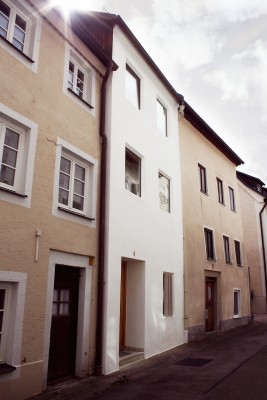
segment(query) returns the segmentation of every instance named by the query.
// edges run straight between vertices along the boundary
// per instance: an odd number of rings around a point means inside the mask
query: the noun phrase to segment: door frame
[[[47,284],[46,309],[44,343],[43,368],[43,389],[45,390],[47,386],[47,379],[49,352],[50,334],[52,316],[52,308],[54,287],[55,269],[56,264],[80,268],[81,277],[80,278],[78,309],[77,336],[76,352],[75,375],[79,377],[83,377],[89,373],[89,358],[90,360],[89,346],[91,330],[91,308],[92,286],[92,281],[93,267],[89,263],[89,256],[82,256],[70,253],[66,253],[54,250],[50,250]]]
[[[205,276],[205,332],[211,332],[216,330],[217,328],[217,278],[215,277]],[[207,307],[206,309],[207,301],[207,286],[208,282],[212,283],[213,288],[212,291],[213,312],[213,317],[212,321],[213,329],[209,330],[208,331],[207,326],[206,322],[208,318],[206,318],[207,316]]]
[[[120,296],[120,317],[119,338],[119,351],[121,351],[125,348],[126,338],[126,316],[127,304],[126,306],[127,298],[127,262],[122,260],[121,265],[121,275]]]

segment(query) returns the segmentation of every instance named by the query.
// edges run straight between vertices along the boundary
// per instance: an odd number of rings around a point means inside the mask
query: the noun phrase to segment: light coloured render
[[[183,203],[184,243],[185,297],[185,328],[188,332],[189,340],[199,337],[207,331],[222,330],[242,324],[248,321],[250,316],[248,273],[244,242],[236,175],[236,165],[226,155],[190,123],[185,104],[185,117],[180,116],[179,123]],[[204,230],[211,239],[212,237],[214,254],[208,258]],[[237,265],[235,242],[240,242],[241,258],[241,266]],[[218,179],[223,185],[223,199],[219,203],[218,186]],[[231,210],[231,197],[234,193],[235,211]],[[229,246],[227,252],[229,259],[227,264],[225,245],[226,241]],[[206,188],[203,187],[204,173]],[[214,304],[209,303],[210,299]]]

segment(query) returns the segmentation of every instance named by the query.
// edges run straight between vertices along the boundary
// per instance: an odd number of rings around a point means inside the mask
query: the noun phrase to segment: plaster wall
[[[183,196],[184,244],[185,260],[185,327],[194,334],[203,334],[205,330],[205,276],[217,277],[217,298],[216,329],[223,329],[227,321],[233,321],[233,290],[238,287],[241,291],[241,318],[250,314],[248,295],[248,275],[246,257],[244,247],[243,231],[241,219],[241,212],[238,194],[235,165],[213,145],[183,117],[179,121],[181,163]],[[204,227],[212,229],[214,236],[215,256],[216,260],[212,261],[207,260],[205,246]],[[206,168],[207,178],[208,194],[201,193],[199,180],[198,163]],[[225,264],[223,242],[223,235],[230,237],[231,264]],[[234,240],[241,241],[242,267],[237,267],[235,256]],[[224,189],[224,206],[218,202],[217,177],[223,181]],[[235,196],[236,212],[230,210],[228,186],[234,189]]]
[[[266,294],[263,257],[263,250],[260,225],[260,219],[259,215],[264,205],[263,196],[244,185],[241,181],[238,181],[239,197],[240,195],[242,217],[244,230],[244,240],[248,265],[250,270],[250,286],[252,293],[252,312],[265,313],[266,311]],[[266,233],[267,229],[266,212],[266,208],[262,214],[262,220],[264,236],[264,243],[266,243]]]
[[[140,310],[140,328],[137,335],[140,339],[135,342],[138,347],[143,346],[146,358],[183,343],[183,266],[181,189],[179,159],[179,148],[177,126],[177,103],[119,29],[115,27],[112,58],[120,66],[114,75],[109,87],[110,105],[107,118],[107,131],[109,138],[109,150],[108,201],[107,209],[108,221],[107,229],[105,315],[104,350],[104,372],[109,373],[119,368],[119,340],[121,259],[125,258],[131,265],[135,260],[143,272],[135,276],[144,290],[140,292],[139,304],[144,308]],[[134,195],[125,189],[125,147],[136,153],[141,159],[141,197]],[[125,96],[125,72],[126,62],[141,79],[141,106],[138,110]],[[174,273],[174,317],[163,317],[163,271]],[[159,189],[158,174],[159,170],[170,179],[170,195],[171,213],[161,210],[159,206]],[[158,96],[168,110],[168,137],[162,136],[156,125],[156,100]]]
[[[47,307],[51,308],[52,299],[47,306],[47,293],[53,289],[53,281],[48,282],[49,260],[51,249],[56,250],[66,256],[80,255],[86,257],[88,269],[90,264],[90,285],[83,281],[82,286],[91,285],[88,314],[92,322],[86,350],[88,354],[84,373],[92,372],[95,351],[96,283],[98,223],[98,208],[96,215],[96,221],[88,222],[79,217],[56,217],[52,215],[52,206],[54,193],[55,171],[55,163],[58,138],[62,138],[73,146],[89,154],[97,161],[100,157],[99,126],[99,107],[101,76],[104,69],[74,35],[70,35],[74,44],[96,68],[94,79],[95,99],[94,110],[91,111],[65,93],[66,40],[50,25],[44,20],[42,23],[38,61],[38,69],[34,71],[18,59],[17,55],[0,46],[1,73],[0,78],[0,103],[9,109],[33,122],[37,128],[37,140],[33,155],[34,167],[31,200],[24,206],[23,200],[17,205],[13,194],[0,191],[1,228],[0,237],[1,244],[0,273],[12,271],[26,273],[27,279],[21,349],[16,367],[19,372],[1,375],[0,384],[0,391],[6,399],[21,399],[38,393],[46,383],[44,360],[44,354],[47,350],[44,337],[49,337],[50,323],[46,324]],[[36,229],[41,230],[38,258],[35,262],[36,240]],[[58,20],[57,28],[67,32]]]

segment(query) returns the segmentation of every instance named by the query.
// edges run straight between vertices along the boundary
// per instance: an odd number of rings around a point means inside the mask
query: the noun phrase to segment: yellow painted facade
[[[0,284],[6,282],[10,276],[14,279],[13,286],[25,288],[24,306],[21,325],[21,332],[15,332],[17,328],[11,327],[9,333],[13,332],[16,337],[15,344],[19,349],[16,371],[0,374],[0,398],[7,400],[16,400],[25,398],[41,392],[46,387],[55,264],[71,261],[68,265],[79,268],[85,275],[83,286],[89,285],[91,291],[84,289],[83,296],[87,298],[88,309],[84,309],[84,316],[79,316],[78,335],[85,335],[87,339],[77,355],[81,360],[79,370],[76,374],[81,376],[92,372],[95,352],[96,306],[96,289],[98,257],[98,218],[100,151],[99,121],[100,117],[100,91],[105,68],[86,46],[73,34],[67,30],[58,16],[49,14],[44,18],[37,12],[40,30],[39,43],[39,50],[33,64],[1,38],[0,49],[1,72],[0,77],[0,116],[14,122],[18,115],[32,122],[36,128],[36,144],[29,149],[33,164],[33,176],[31,188],[25,188],[31,192],[30,200],[17,194],[11,193],[0,185],[0,218],[1,222],[0,241]],[[59,172],[56,168],[57,152],[60,146],[59,139],[68,143],[70,150],[77,149],[95,162],[95,178],[94,197],[95,209],[92,221],[65,211],[58,210],[55,190],[58,186]],[[92,70],[93,76],[93,111],[74,95],[66,92],[69,49],[74,49]],[[57,213],[52,212],[54,202]],[[83,323],[88,325],[79,330]],[[90,275],[90,285],[86,280]],[[13,345],[10,338],[8,346]],[[9,115],[4,114],[9,109]]]
[[[250,317],[250,311],[248,281],[248,271],[244,248],[243,234],[240,207],[238,195],[235,165],[217,148],[183,117],[179,119],[179,127],[181,158],[183,209],[184,237],[185,310],[185,330],[188,331],[189,340],[199,337],[209,330],[224,330],[247,322]],[[207,298],[209,289],[205,287],[208,281],[214,282],[214,308],[213,312],[214,324],[212,329],[207,328],[208,311]],[[213,232],[215,255],[213,260],[208,260],[206,252],[204,231],[205,227]],[[199,164],[206,169],[207,194],[201,193],[200,188]],[[239,241],[241,246],[242,267],[237,266],[234,241]],[[224,247],[223,236],[228,236],[230,245],[230,263],[226,263]],[[223,182],[224,204],[219,204],[218,197],[217,177]],[[238,291],[240,309],[238,315],[234,315],[234,290]],[[236,211],[230,210],[229,187],[234,190]]]

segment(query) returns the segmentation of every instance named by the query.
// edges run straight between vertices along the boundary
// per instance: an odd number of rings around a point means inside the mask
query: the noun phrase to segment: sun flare
[[[87,0],[51,0],[50,3],[50,7],[53,8],[59,8],[66,19],[68,19],[71,12],[71,11],[76,10],[88,10],[89,8],[89,1]]]

